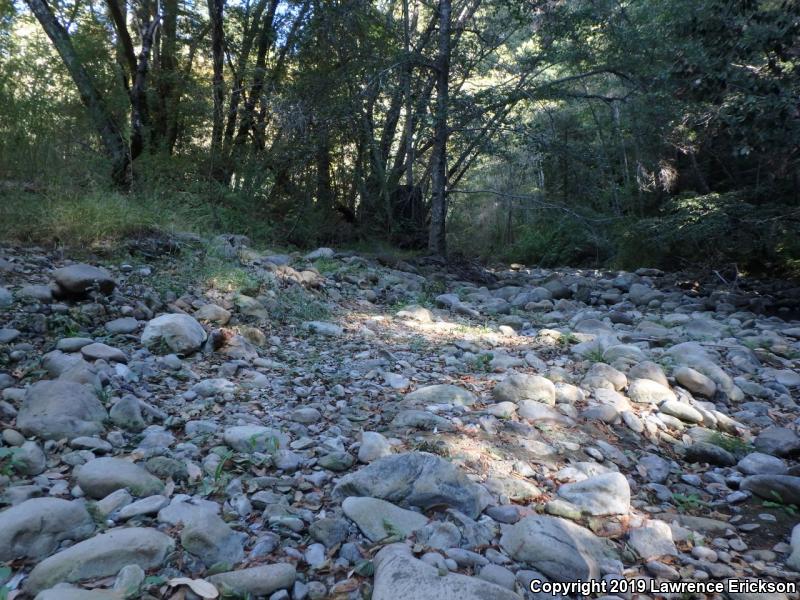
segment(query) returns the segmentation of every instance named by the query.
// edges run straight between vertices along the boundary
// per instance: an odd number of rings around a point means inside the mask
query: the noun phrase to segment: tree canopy
[[[110,189],[135,197],[144,193],[208,204],[215,216],[237,210],[248,234],[260,226],[274,238],[297,245],[379,238],[404,247],[540,262],[607,263],[631,258],[674,266],[710,257],[767,267],[800,255],[800,4],[789,0],[377,0],[24,0],[0,0],[0,171],[8,182],[23,182],[33,188]],[[741,246],[751,236],[759,243]]]

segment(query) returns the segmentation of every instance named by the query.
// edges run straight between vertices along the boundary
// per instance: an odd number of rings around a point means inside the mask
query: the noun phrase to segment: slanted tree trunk
[[[439,0],[439,37],[436,64],[436,113],[434,117],[434,142],[432,150],[431,175],[432,196],[430,225],[428,247],[430,251],[442,256],[446,255],[447,174],[448,111],[449,97],[450,32],[451,10],[451,0]]]
[[[106,106],[91,77],[78,57],[67,30],[58,22],[46,0],[25,0],[29,7],[54,45],[78,90],[82,102],[86,107],[106,153],[112,164],[112,179],[116,185],[127,187],[130,182],[130,157],[129,150],[121,129]]]
[[[164,0],[162,4],[163,24],[161,31],[161,41],[156,72],[156,93],[152,121],[152,149],[162,151],[166,150],[170,155],[173,151],[174,141],[171,133],[177,118],[176,114],[178,105],[177,94],[178,75],[176,54],[177,42],[177,17],[179,4],[177,0]]]

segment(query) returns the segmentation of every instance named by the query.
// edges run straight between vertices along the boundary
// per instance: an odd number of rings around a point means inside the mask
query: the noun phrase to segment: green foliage
[[[674,493],[672,495],[672,500],[679,512],[684,513],[690,512],[706,506],[706,503],[702,501],[698,495],[693,493],[690,494]]]
[[[713,432],[709,439],[709,442],[722,448],[735,455],[741,457],[751,452],[755,449],[752,444],[746,442],[740,438],[728,434],[717,432]]]
[[[620,266],[646,265],[672,269],[697,264],[713,266],[733,262],[743,269],[751,269],[758,272],[769,268],[773,271],[790,268],[792,260],[797,260],[799,248],[796,241],[800,232],[800,212],[794,211],[788,214],[785,206],[770,204],[755,205],[745,201],[741,192],[717,194],[679,198],[667,203],[660,216],[630,222],[622,234],[622,243],[617,260]]]

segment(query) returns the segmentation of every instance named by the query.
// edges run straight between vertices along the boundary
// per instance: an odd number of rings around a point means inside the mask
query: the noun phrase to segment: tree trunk
[[[158,64],[155,70],[156,78],[156,93],[152,121],[152,141],[151,145],[154,150],[172,152],[174,143],[171,136],[172,124],[175,120],[178,102],[176,90],[178,78],[176,53],[177,39],[177,22],[178,0],[165,0],[162,4],[162,12],[161,47],[158,56]]]
[[[98,133],[106,153],[112,164],[112,178],[115,184],[125,187],[130,184],[130,154],[121,130],[103,101],[90,76],[81,62],[73,46],[68,32],[58,21],[45,0],[25,0],[57,50],[77,88],[82,102],[87,108],[90,118]]]
[[[150,53],[155,33],[159,23],[159,14],[154,17],[150,14],[148,3],[144,3],[139,10],[140,34],[142,46],[137,59],[136,70],[133,76],[133,83],[130,94],[131,110],[131,132],[130,149],[131,161],[135,160],[143,151],[145,135],[145,130],[149,125],[149,114],[147,96],[147,77],[149,69]]]
[[[451,1],[452,0],[439,0],[439,39],[436,66],[436,85],[437,89],[434,140],[432,152],[432,193],[431,216],[428,247],[430,251],[442,256],[446,255],[447,174],[447,162],[449,83]]]
[[[223,19],[224,0],[208,0],[208,7],[211,26],[211,41],[213,72],[213,113],[211,147],[212,176],[216,179],[224,176],[221,153],[223,128],[224,81],[223,76],[224,42]]]

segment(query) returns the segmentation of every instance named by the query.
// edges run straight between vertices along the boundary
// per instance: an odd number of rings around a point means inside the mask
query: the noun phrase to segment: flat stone
[[[17,427],[26,435],[35,435],[45,439],[56,439],[95,435],[104,431],[103,422],[108,416],[105,409],[95,394],[87,387],[78,383],[62,380],[40,381],[34,384],[27,390],[17,417]]]
[[[587,529],[565,519],[542,515],[536,515],[524,518],[514,525],[506,527],[501,537],[500,546],[509,556],[515,560],[527,563],[554,581],[565,582],[600,578],[603,572],[600,565],[607,561],[619,560],[612,544],[606,540],[595,535]]]
[[[113,590],[103,590],[99,589],[89,590],[65,584],[60,584],[50,589],[41,591],[35,596],[34,600],[120,600],[119,594]]]
[[[363,496],[379,498],[396,504],[416,506],[424,509],[443,505],[453,507],[475,519],[490,502],[489,494],[480,486],[472,482],[453,464],[435,455],[422,452],[411,452],[381,458],[355,472],[342,477],[334,488],[333,497],[340,500],[350,496]]]
[[[413,557],[409,547],[404,544],[391,544],[382,548],[375,558],[375,576],[372,600],[397,600],[401,598],[412,600],[521,600],[520,596],[507,589],[479,578],[448,572],[442,573],[439,569]]]
[[[404,404],[409,405],[423,406],[434,404],[445,404],[463,406],[471,406],[477,402],[477,397],[471,392],[455,385],[440,384],[423,387],[405,395],[404,400]]]
[[[81,347],[80,351],[83,357],[90,361],[99,360],[103,360],[110,362],[127,363],[128,359],[124,352],[111,346],[101,343],[95,342]]]
[[[169,504],[169,499],[161,495],[154,495],[129,504],[120,509],[116,516],[120,520],[127,520],[136,517],[154,514],[158,513],[160,510]]]
[[[286,563],[276,563],[274,564],[264,565],[233,571],[216,574],[207,578],[210,582],[229,595],[265,597],[279,590],[289,589],[294,583],[296,579],[296,571],[294,565]]]
[[[169,536],[152,528],[120,528],[96,536],[76,544],[40,562],[31,572],[25,584],[25,590],[32,595],[61,582],[73,583],[90,579],[114,576],[124,567],[135,563],[145,570],[160,567],[168,554],[174,547],[174,543]]]
[[[389,502],[375,498],[352,496],[344,499],[342,506],[343,511],[346,516],[355,522],[364,535],[374,542],[382,540],[392,535],[399,535],[407,538],[411,533],[427,524],[428,518],[419,513],[401,508]]]
[[[62,540],[82,540],[94,533],[95,525],[83,502],[44,497],[46,498],[32,498],[0,512],[0,562],[21,558],[39,560],[53,554]]]
[[[343,328],[333,323],[318,321],[310,321],[303,324],[304,328],[311,332],[324,336],[333,337],[338,337],[342,336],[344,332]]]
[[[111,275],[106,269],[82,263],[63,267],[54,271],[53,276],[58,287],[64,295],[75,296],[83,296],[91,289],[96,289],[107,295],[111,293],[116,286],[116,283]]]
[[[594,476],[578,482],[562,485],[558,491],[558,495],[590,515],[598,516],[620,514],[627,514],[630,508],[630,489],[627,479],[621,473],[611,472]]]
[[[77,475],[77,482],[86,495],[92,498],[100,499],[119,489],[127,489],[135,496],[148,496],[160,494],[164,489],[163,483],[140,466],[122,459],[109,457],[102,457],[90,461],[79,468]]]
[[[104,328],[110,333],[114,335],[127,334],[133,333],[139,328],[140,324],[136,318],[130,317],[122,317],[105,323]]]

